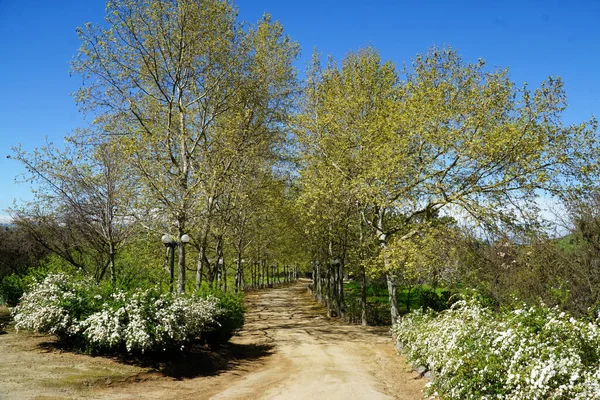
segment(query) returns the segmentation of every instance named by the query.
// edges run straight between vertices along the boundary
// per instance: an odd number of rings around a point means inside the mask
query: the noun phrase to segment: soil
[[[251,292],[246,295],[247,309],[245,328],[227,345],[215,351],[198,346],[178,355],[157,360],[131,357],[93,357],[61,349],[55,341],[47,336],[15,331],[9,326],[7,334],[0,335],[0,399],[212,399],[422,399],[426,380],[420,378],[395,351],[388,328],[348,325],[337,319],[326,318],[325,309],[310,298],[304,282],[287,287]],[[6,309],[0,309],[0,320],[6,319]]]

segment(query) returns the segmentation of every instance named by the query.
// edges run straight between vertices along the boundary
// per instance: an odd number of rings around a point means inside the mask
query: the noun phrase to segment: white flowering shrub
[[[216,313],[214,319],[203,336],[203,340],[207,343],[213,346],[225,343],[236,333],[243,327],[245,310],[243,304],[243,298],[240,294],[228,292],[216,291],[212,291],[207,293],[197,293],[203,297],[208,296],[213,296],[219,298],[219,309]]]
[[[432,372],[432,379],[428,385],[428,394],[438,394],[445,399],[594,399],[600,398],[600,334],[599,321],[586,321],[573,318],[556,308],[549,308],[543,305],[534,307],[524,305],[509,311],[496,313],[482,306],[476,300],[461,300],[445,311],[438,313],[417,311],[399,319],[393,330],[405,354],[412,363],[425,366]]]
[[[218,298],[210,295],[202,296],[176,296],[151,290],[139,290],[129,293],[118,291],[104,292],[88,281],[67,276],[63,274],[54,274],[35,284],[24,295],[20,303],[13,311],[16,328],[33,330],[37,332],[53,334],[62,340],[69,340],[90,352],[106,352],[123,351],[134,352],[163,351],[178,349],[212,331],[218,326],[217,320],[225,313]]]
[[[16,330],[23,329],[32,330],[37,332],[53,334],[62,339],[78,334],[76,326],[79,318],[86,308],[86,297],[81,295],[91,283],[83,279],[72,279],[64,274],[51,274],[42,281],[34,284],[30,290],[23,294],[20,302],[13,311]]]
[[[79,330],[84,337],[91,351],[113,351],[123,347],[129,352],[164,351],[180,347],[202,336],[205,331],[219,310],[219,300],[214,297],[176,297],[166,294],[159,295],[152,291],[136,291],[129,297],[120,292],[114,296],[125,298],[125,302],[112,307],[108,306],[79,322]]]

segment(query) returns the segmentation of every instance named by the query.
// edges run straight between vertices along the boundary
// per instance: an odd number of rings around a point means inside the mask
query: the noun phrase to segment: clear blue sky
[[[555,0],[401,1],[307,0],[301,1],[261,0],[237,0],[241,19],[254,22],[266,11],[284,24],[287,33],[300,44],[302,51],[297,67],[303,71],[315,45],[323,54],[330,54],[339,60],[346,52],[370,44],[399,65],[433,45],[451,45],[471,62],[483,57],[489,66],[510,67],[512,79],[519,83],[527,82],[533,87],[549,76],[562,76],[571,106],[565,116],[565,122],[577,122],[600,112],[600,0]],[[21,170],[19,164],[4,157],[11,153],[10,147],[22,143],[27,150],[43,145],[46,138],[60,144],[64,135],[87,122],[78,112],[70,94],[80,86],[80,78],[69,76],[69,62],[76,54],[79,44],[74,29],[86,22],[101,22],[104,14],[105,0],[0,0],[0,210],[10,206],[14,198],[30,198],[28,186],[14,183],[14,178]]]

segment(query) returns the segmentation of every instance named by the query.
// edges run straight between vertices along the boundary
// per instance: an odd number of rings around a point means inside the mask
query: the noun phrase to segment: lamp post
[[[169,264],[170,262],[169,274],[170,272],[169,289],[170,293],[174,292],[173,291],[174,275],[174,255],[175,249],[178,245],[177,241],[169,234],[164,234],[161,239],[162,243],[168,248],[170,249],[170,257]],[[189,243],[190,239],[189,235],[185,234],[180,237],[180,243],[182,246]]]
[[[174,251],[177,244],[173,239],[171,235],[166,234],[161,237],[162,243],[168,248],[170,249],[169,254],[170,254],[169,265],[170,265],[169,270],[170,275],[169,286],[169,292],[171,293],[173,292],[174,270]]]

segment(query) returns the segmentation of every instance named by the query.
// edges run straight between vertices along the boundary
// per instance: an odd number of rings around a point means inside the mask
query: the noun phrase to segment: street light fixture
[[[174,241],[171,235],[167,234],[166,234],[162,236],[161,241],[167,246],[168,246],[175,242]]]
[[[170,276],[169,286],[169,290],[172,294],[173,291],[174,275],[174,258],[175,248],[179,245],[184,245],[190,242],[190,236],[186,234],[182,235],[179,244],[170,234],[164,234],[161,238],[162,243],[168,248],[170,249],[170,266],[169,270]]]
[[[162,243],[168,248],[170,249],[169,272],[170,273],[169,288],[170,293],[174,292],[173,291],[174,273],[174,258],[175,248],[177,245],[170,234],[164,234],[161,239]]]

